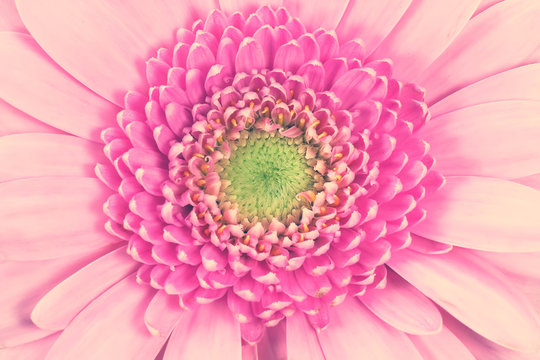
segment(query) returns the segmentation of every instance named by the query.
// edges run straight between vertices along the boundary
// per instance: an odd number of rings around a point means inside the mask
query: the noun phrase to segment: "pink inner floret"
[[[392,65],[388,59],[365,62],[364,47],[359,39],[340,44],[335,32],[321,29],[308,33],[298,19],[292,18],[284,8],[262,7],[246,20],[239,12],[227,17],[220,11],[213,11],[206,21],[196,21],[191,30],[179,29],[175,49],[159,49],[156,57],[147,61],[148,96],[130,91],[125,98],[125,108],[117,117],[119,127],[103,130],[104,152],[112,164],[97,164],[96,173],[103,182],[118,192],[105,201],[104,211],[110,219],[105,226],[109,232],[127,241],[129,254],[140,264],[136,280],[179,298],[180,307],[188,308],[226,297],[228,305],[242,326],[244,340],[258,342],[266,326],[273,326],[296,310],[304,311],[315,328],[322,329],[329,323],[328,307],[338,305],[348,296],[360,296],[368,291],[385,286],[387,262],[393,252],[408,247],[411,241],[409,229],[426,217],[420,202],[444,184],[442,176],[431,169],[435,160],[428,155],[429,145],[414,135],[429,117],[422,90],[413,84],[404,84],[391,77]],[[226,199],[221,169],[237,142],[255,132],[287,139],[301,148],[314,180],[313,187],[297,194],[298,207],[287,216],[263,218],[242,215],[242,210]]]

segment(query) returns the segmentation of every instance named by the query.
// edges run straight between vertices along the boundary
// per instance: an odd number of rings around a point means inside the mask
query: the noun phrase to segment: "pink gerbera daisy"
[[[539,267],[540,259],[540,63],[540,2],[523,0],[490,1],[342,0],[317,4],[298,0],[103,1],[63,0],[1,0],[0,67],[0,246],[2,286],[0,318],[0,357],[8,359],[336,359],[540,359]]]

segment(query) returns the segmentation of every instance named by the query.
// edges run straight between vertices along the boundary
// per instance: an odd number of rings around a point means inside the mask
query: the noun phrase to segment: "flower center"
[[[247,217],[251,222],[255,216],[260,220],[265,218],[270,221],[274,217],[282,221],[286,220],[288,215],[294,213],[298,217],[303,200],[296,195],[312,188],[314,183],[313,172],[305,159],[306,147],[300,138],[294,139],[284,137],[274,132],[244,131],[238,141],[231,145],[231,157],[223,160],[219,163],[223,168],[221,175],[224,197],[221,202],[230,201],[233,205],[238,207],[240,215]]]

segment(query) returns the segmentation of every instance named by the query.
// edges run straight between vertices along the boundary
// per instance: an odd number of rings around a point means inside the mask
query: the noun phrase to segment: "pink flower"
[[[4,282],[1,299],[0,356],[7,359],[523,359],[539,359],[540,159],[537,143],[540,132],[540,86],[539,2],[523,0],[490,1],[344,0],[326,2],[234,0],[130,2],[17,0],[0,2],[0,49],[0,108],[0,273]]]

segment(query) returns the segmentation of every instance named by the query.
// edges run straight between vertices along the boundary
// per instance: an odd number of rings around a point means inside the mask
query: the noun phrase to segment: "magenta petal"
[[[243,40],[239,47],[238,52],[236,55],[235,63],[236,71],[239,72],[245,72],[249,73],[253,70],[259,70],[264,68],[264,53],[261,45],[254,39],[248,37]]]
[[[281,46],[276,52],[274,60],[274,68],[281,69],[285,71],[290,71],[294,73],[298,69],[300,65],[304,63],[304,54],[302,49],[295,40],[293,40]]]

